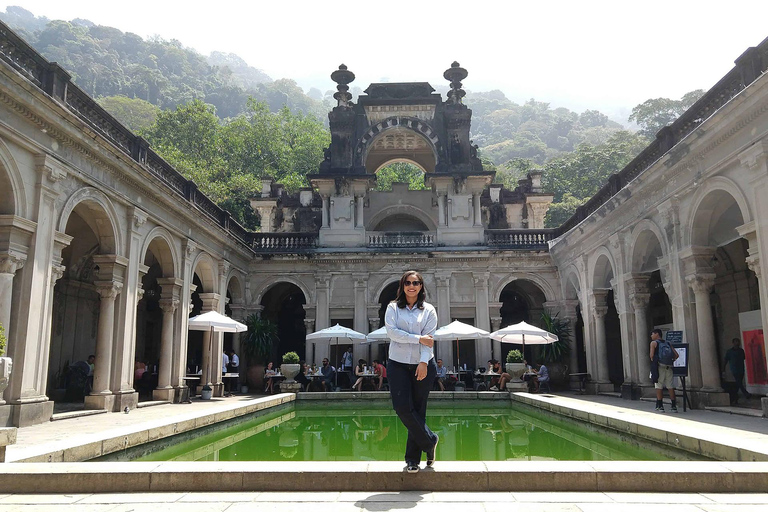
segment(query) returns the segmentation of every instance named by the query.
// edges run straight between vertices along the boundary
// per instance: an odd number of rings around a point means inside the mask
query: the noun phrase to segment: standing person
[[[409,474],[418,472],[422,454],[426,453],[427,467],[434,465],[438,437],[426,424],[426,414],[428,398],[436,373],[436,367],[433,350],[433,334],[437,327],[437,315],[434,307],[425,301],[426,293],[422,276],[416,271],[406,271],[400,279],[395,300],[388,304],[385,315],[385,325],[388,337],[391,339],[387,372],[393,408],[408,432],[405,454],[406,470]]]
[[[747,391],[744,384],[745,370],[745,352],[740,346],[740,338],[733,338],[732,343],[732,347],[726,351],[725,358],[725,363],[728,364],[732,374],[736,382],[737,386],[734,403],[738,403],[738,390],[741,390],[745,398],[751,398],[752,395]]]
[[[665,412],[663,406],[663,389],[666,387],[670,396],[671,402],[671,412],[677,412],[675,391],[673,385],[673,366],[674,362],[679,356],[677,352],[668,341],[662,339],[662,331],[659,329],[653,329],[651,333],[650,353],[652,377],[656,391],[656,411]]]
[[[229,350],[229,363],[227,366],[227,373],[239,373],[239,358],[234,350]],[[234,378],[230,378],[228,383],[230,394],[232,391],[231,387],[235,386],[235,391],[237,391],[239,379]]]
[[[350,345],[344,353],[343,352],[340,368],[343,373],[346,377],[350,386],[351,386],[352,382],[352,375],[354,370],[353,359],[353,347]]]

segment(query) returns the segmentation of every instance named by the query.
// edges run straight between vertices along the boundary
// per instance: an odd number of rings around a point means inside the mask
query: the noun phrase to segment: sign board
[[[683,331],[670,330],[665,333],[665,340],[668,341],[677,352],[679,356],[675,361],[673,365],[673,374],[676,376],[688,377],[689,355],[689,343],[682,343],[683,337]]]

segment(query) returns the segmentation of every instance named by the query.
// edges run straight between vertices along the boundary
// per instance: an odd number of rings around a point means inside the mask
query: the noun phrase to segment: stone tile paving
[[[36,512],[40,511],[61,512],[122,512],[145,511],[154,504],[160,505],[163,512],[234,512],[260,510],[283,512],[344,512],[348,511],[367,512],[410,510],[443,512],[447,510],[471,506],[474,512],[496,512],[500,509],[549,512],[556,511],[595,512],[647,512],[650,506],[657,512],[740,512],[765,511],[768,506],[768,494],[685,494],[663,493],[653,494],[611,493],[438,493],[407,491],[391,493],[330,492],[326,493],[251,493],[188,493],[64,495],[13,495],[0,497],[0,512]]]

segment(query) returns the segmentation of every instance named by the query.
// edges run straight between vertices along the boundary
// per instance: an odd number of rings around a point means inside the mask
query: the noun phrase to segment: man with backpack
[[[650,353],[652,378],[656,392],[656,411],[664,413],[663,400],[663,390],[665,386],[668,390],[671,401],[671,411],[677,413],[675,391],[673,385],[673,368],[674,362],[679,356],[677,352],[668,341],[662,339],[662,331],[659,329],[653,329],[651,333]]]

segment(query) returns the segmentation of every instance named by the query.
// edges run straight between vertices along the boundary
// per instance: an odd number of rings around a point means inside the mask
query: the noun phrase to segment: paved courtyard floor
[[[149,510],[161,510],[165,512],[225,512],[265,511],[288,512],[371,512],[411,510],[442,512],[457,510],[477,512],[493,512],[501,510],[533,512],[649,512],[673,511],[678,512],[765,512],[768,501],[768,494],[703,494],[563,493],[437,493],[408,491],[395,493],[345,492],[312,493],[174,493],[140,494],[30,495],[0,496],[0,512],[145,512]]]

